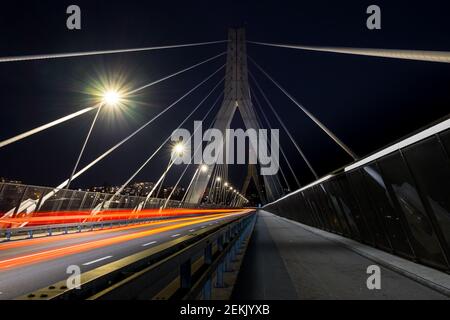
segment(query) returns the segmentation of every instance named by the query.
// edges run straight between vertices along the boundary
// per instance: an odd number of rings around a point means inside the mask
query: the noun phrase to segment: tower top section
[[[228,32],[227,66],[226,71],[225,89],[227,88],[230,95],[227,99],[233,100],[236,106],[241,106],[244,100],[249,98],[248,78],[247,67],[247,58],[246,43],[245,28],[240,28],[236,29],[232,28]]]

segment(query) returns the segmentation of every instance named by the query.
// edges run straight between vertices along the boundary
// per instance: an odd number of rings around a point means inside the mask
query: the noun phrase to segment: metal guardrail
[[[87,231],[91,231],[97,228],[103,229],[106,228],[111,228],[117,226],[121,226],[144,223],[154,221],[177,218],[179,216],[162,216],[158,217],[135,219],[109,220],[92,222],[80,223],[58,224],[29,227],[18,228],[0,229],[0,241],[10,241],[12,237],[16,236],[27,235],[29,239],[30,239],[39,234],[44,234],[51,237],[53,233],[62,232],[66,234],[72,231],[80,232]],[[183,217],[190,217],[195,215],[183,215]]]
[[[295,221],[341,235],[422,264],[450,273],[450,185],[450,119],[448,115],[443,121],[438,122],[376,152],[334,172],[263,207],[267,211]]]
[[[96,209],[104,210],[125,209],[132,209],[137,208],[139,204],[144,203],[145,205],[142,209],[152,209],[164,207],[166,208],[212,208],[225,207],[213,204],[203,204],[201,205],[183,202],[176,200],[169,200],[166,206],[166,199],[153,197],[146,200],[146,196],[140,196],[122,195],[114,196],[114,194],[74,190],[60,189],[47,187],[0,182],[0,216],[7,213],[11,216],[15,216],[21,212],[20,207],[26,208],[33,208],[27,213],[36,212],[69,211],[88,211]]]
[[[66,281],[61,281],[55,284],[26,295],[16,298],[20,300],[46,300],[61,299],[65,300],[94,299],[116,300],[131,299],[150,299],[172,282],[179,277],[179,287],[171,297],[184,299],[196,297],[200,294],[205,298],[211,297],[211,276],[216,273],[216,286],[223,286],[223,272],[227,270],[242,243],[243,239],[251,232],[256,214],[253,212],[237,219],[211,228],[200,229],[198,233],[185,236],[135,254],[81,274],[80,288],[68,288]],[[200,258],[203,260],[203,264],[196,272],[192,272],[192,264]],[[217,251],[213,254],[213,244]]]

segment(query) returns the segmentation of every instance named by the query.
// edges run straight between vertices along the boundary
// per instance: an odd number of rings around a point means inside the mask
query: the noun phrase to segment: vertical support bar
[[[101,205],[100,210],[103,210],[104,206],[108,199],[108,194],[105,194],[105,196]],[[111,200],[113,197],[113,195],[111,195]]]
[[[16,217],[17,214],[21,204],[22,204],[23,200],[28,189],[28,186],[26,186],[23,191],[19,200],[19,201],[16,206],[13,214],[13,217]]]
[[[224,235],[222,235],[218,237],[217,242],[218,251],[221,252],[222,252],[224,247],[223,243]]]
[[[97,192],[96,191],[95,196],[93,200],[89,209],[91,210],[95,208],[96,206],[97,199],[99,198],[100,194],[101,193]]]
[[[77,193],[77,191],[73,190],[69,201],[66,209],[68,211],[72,210],[71,209],[72,204]]]
[[[210,243],[208,243],[204,250],[204,263],[207,265],[211,265],[212,261],[212,244]]]
[[[85,192],[85,193],[78,209],[79,210],[81,210],[83,207],[87,197],[89,193],[90,192]]]
[[[1,200],[3,193],[4,188],[5,190],[6,183],[0,183],[0,198]]]
[[[42,202],[45,196],[48,192],[48,190],[46,190],[41,194],[40,198],[39,198],[35,208],[33,211],[34,212],[39,212],[40,208],[42,204]]]
[[[191,264],[191,259],[188,259],[188,260],[180,265],[180,287],[183,289],[190,289],[192,285]]]
[[[203,290],[203,295],[202,293],[203,299],[204,300],[211,300],[212,291],[212,287],[211,278],[208,278],[204,285]]]
[[[225,268],[224,261],[223,260],[218,266],[216,274],[216,282],[215,287],[219,288],[223,288],[224,286],[224,274]]]

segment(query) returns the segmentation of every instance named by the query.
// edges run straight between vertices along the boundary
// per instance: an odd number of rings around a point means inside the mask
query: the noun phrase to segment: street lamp
[[[121,95],[118,91],[114,90],[108,90],[110,91],[106,91],[103,95],[102,101],[103,103],[104,104],[111,107],[115,107],[120,103],[121,99]]]
[[[183,144],[182,143],[178,143],[173,147],[173,151],[176,155],[180,156],[184,153],[185,149]]]
[[[202,165],[201,168],[201,172],[206,173],[208,170],[208,166],[206,165]]]
[[[101,94],[101,99],[97,105],[97,111],[95,117],[94,117],[87,135],[78,157],[77,162],[76,162],[72,173],[65,188],[69,189],[72,180],[77,168],[85,149],[97,120],[100,112],[105,105],[109,107],[114,107],[118,106],[122,99],[122,95],[119,91],[112,89],[105,91]]]

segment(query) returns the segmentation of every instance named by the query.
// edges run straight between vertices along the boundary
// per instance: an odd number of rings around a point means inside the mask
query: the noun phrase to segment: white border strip
[[[379,158],[408,146],[450,128],[450,119],[449,119],[437,124],[414,135],[405,139],[374,154],[352,164],[344,168],[344,173],[354,169],[364,165],[370,162]],[[311,187],[321,183],[329,179],[335,175],[329,174],[301,188],[284,196],[277,200],[268,204],[263,207],[274,204],[280,201],[293,195],[303,191]]]
[[[269,204],[268,205],[274,204],[280,201],[293,195],[303,191],[307,189],[323,182],[329,179],[335,175],[330,174],[328,175],[323,177],[301,188],[284,196]]]
[[[414,135],[399,142],[376,153],[353,164],[346,167],[343,171],[347,172],[356,168],[364,165],[372,161],[403,148],[417,142],[425,139],[435,134],[443,131],[450,128],[450,118],[444,121]]]

